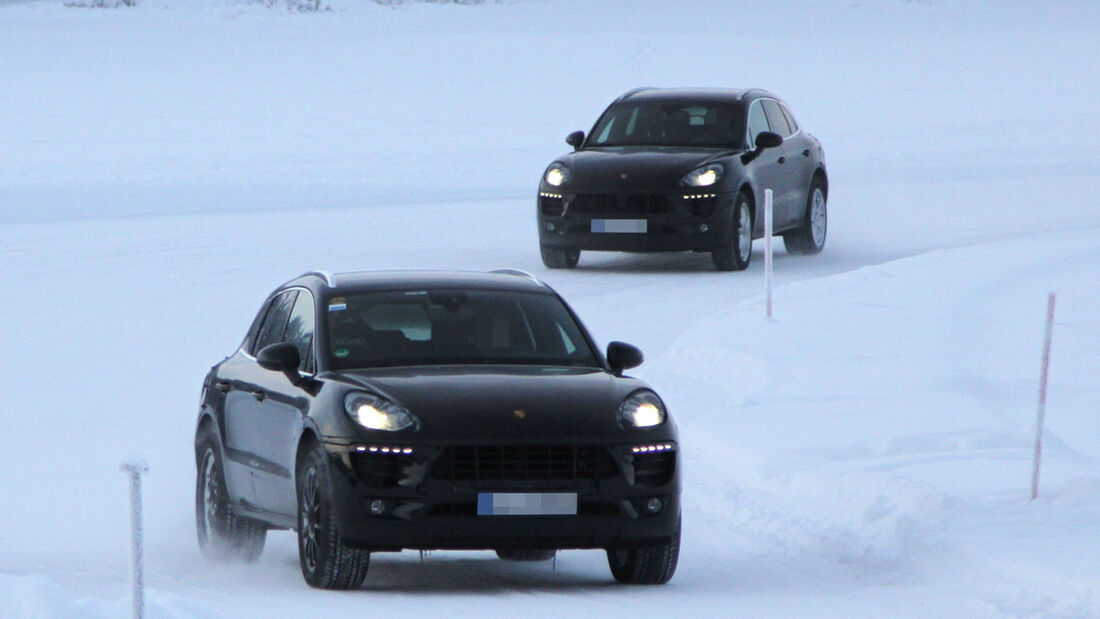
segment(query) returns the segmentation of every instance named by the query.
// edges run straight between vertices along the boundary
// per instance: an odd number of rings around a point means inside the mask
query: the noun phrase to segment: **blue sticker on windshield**
[[[333,353],[335,357],[340,358],[346,358],[349,354],[349,350],[345,348],[339,348],[341,349],[336,349]]]
[[[343,311],[347,309],[346,299],[341,297],[330,299],[329,308],[328,308],[330,312],[335,311]]]

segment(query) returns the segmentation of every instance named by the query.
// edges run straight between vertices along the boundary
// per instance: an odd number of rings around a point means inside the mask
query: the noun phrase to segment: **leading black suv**
[[[603,355],[567,304],[545,284],[518,270],[484,274],[439,272],[305,273],[270,294],[237,351],[211,369],[204,382],[195,440],[197,468],[196,515],[199,545],[207,556],[254,559],[260,556],[268,529],[296,529],[302,575],[311,586],[338,589],[359,587],[365,578],[371,553],[407,549],[494,549],[504,559],[548,560],[561,548],[605,548],[613,576],[621,582],[655,584],[669,581],[677,565],[680,535],[679,447],[676,430],[660,397],[644,383],[621,373],[643,362],[640,350],[614,341]]]
[[[624,93],[605,110],[587,136],[579,130],[565,140],[576,150],[557,158],[545,171],[538,187],[538,229],[543,263],[550,268],[571,268],[577,265],[581,250],[644,252],[657,251],[684,251],[709,252],[718,271],[744,270],[751,260],[753,239],[764,236],[764,190],[772,189],[774,233],[782,235],[789,253],[814,254],[823,250],[826,234],[828,181],[822,144],[797,123],[785,102],[765,90],[685,89],[643,88]]]

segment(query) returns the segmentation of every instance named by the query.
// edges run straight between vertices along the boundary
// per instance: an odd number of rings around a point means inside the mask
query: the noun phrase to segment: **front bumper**
[[[675,532],[680,514],[679,456],[674,439],[653,443],[664,446],[662,452],[637,453],[638,445],[438,447],[369,445],[361,443],[327,442],[341,535],[348,544],[375,551],[396,551],[404,549],[549,549],[627,547],[667,540]],[[479,493],[577,493],[577,515],[557,516],[478,516]],[[651,512],[652,498],[659,501],[660,509]],[[517,461],[511,464],[498,464],[509,456]],[[569,450],[575,454],[570,465]]]
[[[732,226],[733,194],[701,191],[687,191],[668,194],[576,194],[541,191],[538,198],[538,223],[540,243],[544,246],[570,249],[639,252],[666,251],[710,251],[729,242]],[[645,232],[598,232],[603,228],[614,229],[622,226],[593,225],[594,220],[610,221],[621,220],[645,221]]]

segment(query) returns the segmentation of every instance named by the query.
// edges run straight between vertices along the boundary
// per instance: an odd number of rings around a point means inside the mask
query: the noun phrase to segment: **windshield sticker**
[[[340,348],[333,352],[334,356],[338,358],[346,358],[349,354],[349,350],[346,348]]]
[[[347,309],[346,299],[341,297],[337,297],[330,300],[328,308],[330,312],[339,311],[343,311]]]

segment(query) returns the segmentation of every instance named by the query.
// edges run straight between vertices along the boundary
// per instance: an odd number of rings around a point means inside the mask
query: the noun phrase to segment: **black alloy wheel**
[[[219,452],[212,438],[208,435],[200,442],[196,488],[196,530],[200,549],[206,558],[221,560],[240,560],[252,562],[258,559],[264,547],[267,529],[262,523],[252,519],[235,515],[230,503]]]
[[[302,458],[297,477],[298,509],[298,521],[297,526],[300,566],[305,580],[311,586],[324,589],[355,589],[360,587],[365,579],[369,566],[370,552],[348,546],[341,540],[336,516],[334,512],[332,484],[323,447],[316,446]]]
[[[806,210],[802,223],[796,228],[783,234],[784,244],[788,253],[807,255],[821,253],[825,244],[827,229],[827,194],[823,183],[819,178],[815,178],[811,184],[808,196]]]
[[[634,548],[607,548],[608,563],[613,576],[619,582],[625,584],[641,584],[650,585],[667,583],[673,576],[677,567],[680,544],[681,527],[679,520],[676,530],[672,537],[666,542],[659,544]]]
[[[753,227],[752,204],[747,195],[742,192],[737,195],[735,200],[729,238],[725,243],[712,251],[712,261],[717,271],[741,271],[746,269],[751,261],[752,253]]]
[[[572,248],[559,248],[542,245],[540,248],[542,260],[546,267],[554,269],[571,269],[577,266],[581,250]]]

